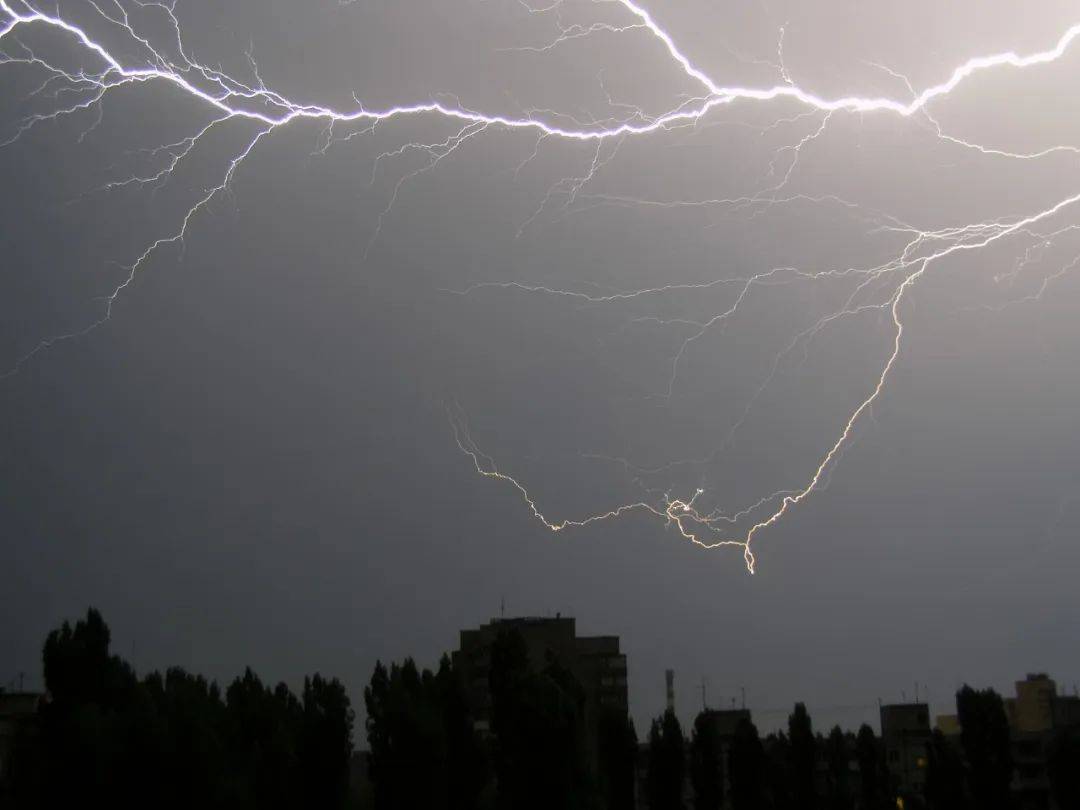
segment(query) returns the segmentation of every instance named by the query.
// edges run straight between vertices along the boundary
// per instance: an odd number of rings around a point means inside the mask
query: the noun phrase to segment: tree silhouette
[[[793,798],[795,806],[803,810],[811,810],[818,804],[814,780],[816,763],[816,744],[809,715],[804,704],[798,702],[788,720],[788,733],[790,741],[790,758]]]
[[[48,634],[43,651],[44,682],[52,700],[42,709],[43,751],[45,770],[43,787],[52,805],[107,801],[112,805],[131,806],[142,788],[157,775],[150,759],[160,747],[147,714],[147,704],[132,668],[109,651],[111,633],[98,611],[91,609],[73,628],[68,622]]]
[[[872,728],[864,723],[860,727],[856,737],[856,756],[860,777],[860,807],[864,810],[878,810],[883,807],[885,800],[883,765],[880,744]]]
[[[690,773],[694,794],[694,810],[719,810],[724,799],[724,766],[718,730],[708,711],[701,711],[695,719],[690,746]]]
[[[683,786],[685,771],[685,743],[680,724],[673,710],[669,709],[660,717],[653,720],[650,728],[646,790],[650,810],[683,810]]]
[[[975,690],[966,685],[957,692],[957,708],[961,729],[961,740],[968,767],[968,782],[974,804],[980,810],[1001,810],[1012,807],[1010,788],[1013,772],[1009,730],[1002,700],[993,689]]]
[[[489,775],[487,758],[468,709],[460,680],[454,671],[450,657],[443,654],[435,680],[437,699],[441,708],[447,755],[447,807],[451,810],[470,810],[475,807]]]
[[[826,807],[830,810],[850,810],[853,804],[849,773],[849,741],[839,726],[834,726],[823,745],[828,777],[827,782],[827,796]]]
[[[927,776],[925,790],[926,799],[931,810],[962,810],[968,806],[965,785],[964,763],[960,752],[952,742],[944,736],[940,730],[934,729],[927,750]]]
[[[167,786],[165,806],[188,807],[203,804],[225,803],[227,783],[227,752],[226,709],[217,685],[174,666],[162,675],[154,671],[145,677],[143,684],[155,706],[158,720],[166,740],[167,751],[160,776],[163,787]]]
[[[435,679],[429,671],[420,674],[411,658],[399,665],[392,664],[389,672],[379,661],[364,695],[367,714],[367,732],[370,749],[370,770],[376,806],[382,810],[404,810],[415,807],[442,808],[447,805],[449,793],[447,783],[448,747]]]
[[[550,655],[539,672],[531,666],[523,637],[516,629],[500,632],[492,646],[489,680],[492,701],[498,805],[507,810],[545,810],[549,808],[574,808],[586,806],[594,796],[587,760],[584,721],[584,693],[572,674]]]
[[[347,800],[349,783],[349,764],[352,754],[352,734],[354,715],[343,685],[336,679],[326,680],[317,673],[310,678],[305,678],[302,699],[302,715],[299,740],[299,759],[301,791],[306,801],[321,807],[339,807]]]
[[[598,758],[599,768],[598,779],[602,801],[606,810],[633,810],[635,803],[635,784],[638,740],[632,721],[624,712],[608,708],[601,712],[598,725]]]
[[[1054,798],[1060,808],[1071,808],[1080,807],[1080,736],[1075,729],[1064,729],[1057,732],[1050,744],[1048,754],[1048,773]]]
[[[764,744],[766,768],[766,781],[770,806],[776,810],[788,810],[795,807],[793,796],[791,761],[791,747],[787,736],[782,731],[768,735]]]
[[[729,755],[728,764],[731,803],[733,810],[757,810],[763,806],[763,784],[764,750],[760,741],[757,729],[749,719],[742,718],[736,726]]]

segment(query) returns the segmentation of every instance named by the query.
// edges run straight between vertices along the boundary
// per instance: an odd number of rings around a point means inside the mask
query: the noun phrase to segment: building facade
[[[929,708],[925,703],[883,704],[880,709],[881,735],[886,767],[897,796],[922,796],[925,787],[930,737]]]

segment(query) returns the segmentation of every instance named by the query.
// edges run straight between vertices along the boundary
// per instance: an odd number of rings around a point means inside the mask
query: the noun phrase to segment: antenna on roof
[[[500,600],[500,617],[501,619],[505,618],[505,597],[503,596]]]

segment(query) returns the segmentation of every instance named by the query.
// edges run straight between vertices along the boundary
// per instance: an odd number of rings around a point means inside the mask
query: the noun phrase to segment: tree
[[[160,747],[153,737],[157,726],[144,716],[148,701],[140,699],[138,680],[129,665],[110,653],[111,634],[100,613],[93,608],[73,627],[67,622],[49,634],[43,648],[43,665],[46,687],[52,700],[41,711],[43,738],[42,754],[44,767],[42,789],[50,806],[106,802],[124,807],[133,805],[142,787],[150,787],[158,775],[151,757]]]
[[[769,734],[764,743],[766,770],[766,781],[769,805],[776,810],[798,810],[794,803],[790,759],[791,761],[791,747],[787,736],[782,732]]]
[[[809,715],[804,704],[798,702],[788,720],[788,731],[790,742],[790,760],[794,805],[802,810],[810,810],[816,806],[817,798],[814,778],[816,763],[816,744]]]
[[[1073,728],[1057,732],[1049,747],[1048,756],[1048,769],[1052,792],[1059,808],[1080,808],[1080,736]]]
[[[832,810],[850,810],[853,804],[849,775],[849,752],[848,739],[839,726],[834,726],[823,745],[828,776],[826,806]]]
[[[128,698],[136,680],[133,672],[117,657],[110,654],[111,633],[98,610],[89,608],[84,619],[77,622],[73,628],[66,620],[59,629],[51,631],[46,638],[43,653],[43,667],[46,687],[54,703],[71,705],[92,703],[111,708],[123,704]]]
[[[531,665],[523,637],[516,629],[500,632],[493,644],[489,677],[495,738],[495,765],[499,806],[508,810],[545,810],[550,807],[575,808],[587,805],[596,794],[590,779],[586,748],[584,719],[584,692],[572,674],[549,654],[542,669],[535,670]]]
[[[301,791],[307,804],[314,807],[341,807],[348,796],[349,776],[349,762],[352,755],[352,733],[354,718],[349,699],[341,682],[336,679],[326,680],[317,673],[304,681],[298,757]]]
[[[730,797],[733,810],[758,810],[762,805],[762,783],[764,759],[764,752],[757,729],[749,719],[743,717],[736,726],[728,759],[728,769],[730,785]]]
[[[298,765],[296,739],[302,716],[302,705],[283,683],[272,689],[247,667],[244,674],[233,681],[226,690],[226,713],[229,737],[231,783],[231,803],[239,807],[284,807],[301,799],[296,781]]]
[[[925,789],[925,797],[931,810],[961,810],[968,806],[964,783],[965,779],[964,766],[960,752],[952,742],[944,736],[940,730],[934,729],[927,750],[927,775]]]
[[[599,767],[598,780],[603,806],[608,810],[633,810],[635,801],[635,786],[638,740],[632,721],[626,713],[608,708],[601,711],[598,723],[598,761]]]
[[[654,719],[650,729],[646,788],[650,810],[683,810],[682,798],[685,769],[685,743],[679,722],[673,710],[669,709],[659,718]]]
[[[724,799],[724,766],[717,726],[711,714],[707,710],[699,713],[695,719],[690,746],[690,773],[694,794],[694,810],[719,810]]]
[[[226,710],[219,688],[201,676],[191,674],[178,667],[171,667],[163,675],[153,671],[144,678],[143,685],[153,702],[168,750],[161,772],[161,789],[165,807],[224,806],[228,781]]]
[[[370,749],[370,769],[376,807],[382,810],[406,810],[413,807],[444,808],[448,799],[447,777],[448,765],[447,740],[434,677],[428,670],[421,674],[412,659],[407,659],[400,665],[392,664],[389,670],[379,661],[364,694],[367,717],[366,726]]]
[[[993,689],[975,690],[966,685],[957,692],[957,708],[961,730],[961,740],[968,767],[968,782],[974,804],[980,810],[999,810],[1013,806],[1010,788],[1013,771],[1009,729],[1002,699]]]
[[[860,807],[864,810],[877,810],[883,806],[885,798],[881,751],[878,739],[869,725],[862,724],[856,736],[856,756],[860,777]]]
[[[469,713],[460,678],[454,670],[450,657],[444,654],[435,678],[438,702],[441,708],[447,755],[447,805],[450,810],[470,810],[475,807],[489,775],[486,755]]]

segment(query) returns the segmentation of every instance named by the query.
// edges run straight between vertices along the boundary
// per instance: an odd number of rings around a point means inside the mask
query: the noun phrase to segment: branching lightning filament
[[[371,176],[403,154],[426,156],[425,164],[399,177],[366,245],[370,249],[405,184],[449,159],[465,143],[496,130],[526,133],[533,153],[515,169],[515,177],[537,156],[547,140],[588,143],[588,161],[579,175],[555,182],[532,217],[521,224],[522,233],[556,200],[563,200],[563,208],[597,206],[656,208],[717,207],[760,214],[777,206],[807,203],[857,209],[882,233],[896,234],[904,243],[891,259],[872,267],[806,271],[784,266],[698,285],[676,284],[601,295],[519,282],[484,282],[457,292],[468,296],[484,288],[572,299],[593,306],[612,306],[686,290],[730,286],[736,292],[729,306],[707,318],[678,320],[686,335],[672,357],[664,396],[671,397],[692,345],[713,330],[723,328],[761,288],[778,284],[843,282],[854,284],[844,304],[795,336],[775,358],[770,371],[718,449],[696,460],[668,464],[703,463],[728,445],[758,397],[772,381],[783,358],[838,321],[875,311],[891,326],[891,350],[834,439],[824,443],[822,454],[802,484],[765,495],[746,507],[726,512],[697,507],[702,489],[680,494],[648,492],[646,497],[575,519],[548,517],[521,481],[504,472],[473,442],[463,412],[455,406],[448,411],[455,440],[480,475],[506,485],[524,501],[534,518],[555,533],[636,512],[656,518],[701,548],[740,548],[749,572],[755,572],[754,541],[825,484],[857,428],[880,399],[904,345],[906,308],[913,285],[954,256],[1009,239],[1032,240],[1011,278],[1040,256],[1041,247],[1078,226],[1059,227],[1054,217],[1080,203],[1080,192],[1024,215],[936,229],[924,229],[831,195],[811,196],[789,190],[801,157],[843,116],[874,114],[921,120],[936,137],[987,158],[1022,161],[1080,154],[1080,148],[1067,143],[1025,152],[988,147],[947,133],[931,108],[976,74],[1027,69],[1061,60],[1080,36],[1080,22],[1066,29],[1048,49],[1026,54],[1007,52],[967,59],[936,83],[920,90],[898,72],[876,65],[901,87],[902,97],[817,94],[801,86],[784,63],[784,28],[777,44],[779,82],[770,86],[727,85],[695,65],[668,31],[638,0],[594,0],[618,14],[620,21],[565,22],[561,0],[544,7],[524,6],[530,16],[550,18],[557,30],[551,39],[505,48],[544,57],[565,46],[595,37],[652,37],[676,71],[695,84],[698,92],[675,100],[659,114],[608,98],[615,117],[590,121],[555,111],[528,110],[514,116],[473,110],[451,99],[410,101],[377,109],[360,101],[340,109],[284,96],[264,82],[252,50],[247,53],[250,77],[241,78],[197,60],[188,47],[173,3],[138,0],[87,0],[102,22],[127,41],[122,56],[60,11],[29,0],[0,0],[0,66],[24,65],[45,77],[33,94],[53,99],[51,109],[27,117],[0,135],[0,147],[13,144],[42,125],[92,110],[99,117],[103,100],[119,88],[134,85],[163,86],[202,106],[209,117],[180,140],[149,150],[153,170],[108,182],[99,192],[130,186],[161,187],[216,129],[232,126],[246,133],[244,143],[228,160],[218,182],[202,192],[169,232],[151,239],[127,266],[123,280],[106,295],[100,318],[75,332],[45,337],[11,366],[8,377],[49,346],[86,334],[110,319],[114,304],[159,250],[184,241],[202,211],[230,185],[241,166],[273,132],[303,120],[323,126],[317,152],[325,154],[333,145],[374,131],[384,121],[426,116],[450,122],[455,129],[441,141],[405,143],[376,157]],[[790,125],[802,128],[802,134],[776,152],[757,193],[724,199],[644,199],[592,193],[589,187],[629,139],[702,125],[714,110],[733,104],[768,106],[783,101],[801,106],[798,116],[776,119],[767,129]],[[82,69],[65,67],[22,44],[20,30],[46,28],[63,36],[96,66]],[[132,20],[136,7],[140,18],[150,15],[169,32],[168,42],[158,42]],[[1080,255],[1045,277],[1036,292],[1017,300],[1038,300],[1053,281],[1078,267]],[[668,467],[644,470],[621,458],[628,469],[652,476]]]

